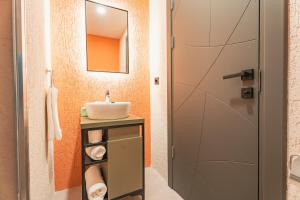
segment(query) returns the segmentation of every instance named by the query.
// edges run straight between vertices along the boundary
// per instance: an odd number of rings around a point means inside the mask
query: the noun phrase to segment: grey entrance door
[[[186,200],[258,200],[258,106],[259,38],[259,0],[175,0],[174,8],[172,12],[172,33],[175,39],[175,46],[172,52],[172,85],[173,109],[172,113],[173,123],[173,143],[174,147],[173,170],[173,188]],[[238,73],[248,69],[254,69],[254,80],[242,80]],[[242,88],[250,89],[243,98],[241,92]],[[226,77],[229,79],[223,79],[224,75],[234,74],[238,77]],[[247,98],[250,91],[253,87],[253,98]],[[249,78],[249,73],[244,73],[246,79]]]

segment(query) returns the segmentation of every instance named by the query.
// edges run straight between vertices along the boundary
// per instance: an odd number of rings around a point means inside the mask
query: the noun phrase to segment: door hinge
[[[258,94],[260,95],[262,91],[262,73],[261,69],[259,69],[258,76]]]
[[[176,147],[172,146],[171,151],[171,156],[173,160],[175,156],[175,148]]]
[[[174,49],[175,47],[175,37],[173,36],[171,36],[171,49]]]
[[[170,8],[172,12],[174,10],[174,6],[175,2],[174,1],[176,0],[170,0]]]

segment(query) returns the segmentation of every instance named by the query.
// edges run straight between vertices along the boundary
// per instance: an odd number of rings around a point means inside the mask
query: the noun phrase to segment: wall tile
[[[30,200],[48,200],[52,199],[52,192],[53,188],[52,179],[52,173],[53,169],[50,161],[48,162],[51,158],[48,154],[48,147],[46,127],[46,99],[47,85],[46,68],[47,61],[50,57],[46,50],[48,38],[46,38],[46,33],[47,29],[46,24],[46,17],[47,9],[51,9],[46,4],[48,0],[26,0],[25,3],[25,42],[26,53],[24,58],[27,71],[27,95],[29,144],[30,192]]]
[[[296,154],[300,155],[300,92],[299,94],[300,88],[300,33],[300,1],[296,0],[289,0],[289,58],[288,81],[288,159],[292,155]],[[296,200],[300,199],[300,184],[288,178],[288,200]]]

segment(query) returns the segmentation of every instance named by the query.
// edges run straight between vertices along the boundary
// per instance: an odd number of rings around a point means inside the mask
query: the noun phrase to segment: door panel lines
[[[238,42],[229,43],[225,45],[219,45],[203,46],[193,45],[189,44],[185,44],[185,45],[190,47],[193,48],[209,48],[222,47],[234,45],[246,43],[258,40],[256,39],[251,39],[247,40]]]
[[[212,64],[204,75],[201,79],[196,85],[193,89],[192,91],[185,99],[178,107],[175,111],[176,112],[185,104],[194,93],[201,84],[202,82],[211,70],[214,65],[215,65],[222,53],[225,47],[224,45],[218,54],[216,58],[213,62]]]
[[[228,44],[231,38],[241,21],[246,12],[249,7],[249,6],[252,1],[253,0],[249,0],[249,1],[241,16],[236,25],[234,29],[227,40],[226,41],[225,45],[222,48],[214,61],[205,74],[201,79],[196,85],[193,89],[191,93],[185,99],[182,104],[179,105],[177,110],[176,111],[180,109],[181,108],[183,104],[185,104],[187,100],[191,97],[196,90],[201,84],[202,82],[209,73],[215,64],[217,62],[223,51]]]
[[[229,109],[231,110],[238,115],[249,123],[255,128],[257,128],[257,126],[250,120],[242,115],[239,111],[234,109],[221,99],[217,97],[211,93],[207,91],[205,91],[207,95],[208,95],[214,98],[218,101],[223,104]],[[202,90],[198,89],[197,90],[204,92]]]
[[[240,44],[251,42],[258,40],[256,39],[251,39],[243,41],[239,42],[229,43],[226,45],[228,46]]]
[[[191,84],[178,81],[176,81],[176,84],[181,84],[182,85],[189,86],[193,87],[194,85]]]
[[[210,0],[209,4],[210,2],[210,22],[209,25],[210,23],[209,28],[209,47],[211,47],[211,37],[212,23],[212,0]]]
[[[202,117],[202,122],[201,133],[200,133],[198,149],[197,154],[195,166],[193,174],[194,174],[193,176],[192,183],[193,183],[196,177],[196,173],[199,167],[199,161],[201,145],[202,138],[203,134],[204,124],[206,108],[207,97],[207,93],[205,91],[204,96],[205,94],[204,101]],[[191,184],[191,186],[188,199],[191,199],[189,198],[192,193],[193,189],[193,184]]]
[[[259,146],[258,133],[259,98],[256,94],[252,100],[243,100],[241,96],[243,88],[259,89],[259,78],[255,75],[254,81],[246,81],[240,78],[224,82],[222,77],[227,74],[238,73],[248,67],[258,72],[259,68],[259,18],[257,18],[260,4],[255,0],[200,0],[173,0],[175,8],[171,11],[170,28],[171,36],[176,38],[176,47],[171,50],[170,61],[171,69],[171,127],[172,131],[170,140],[172,145],[176,148],[176,155],[173,159],[169,159],[171,166],[172,183],[174,190],[186,200],[258,200],[259,188]]]
[[[211,163],[230,163],[234,164],[249,165],[256,165],[255,163],[247,162],[236,161],[226,160],[201,160],[200,163],[206,163],[204,162]]]
[[[228,39],[226,40],[225,45],[227,45],[233,35],[238,27],[244,16],[252,1],[253,0],[249,0],[249,1],[244,10],[236,25],[230,35]]]

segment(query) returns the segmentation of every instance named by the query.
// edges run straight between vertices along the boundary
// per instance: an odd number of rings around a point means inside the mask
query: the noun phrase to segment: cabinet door
[[[108,191],[109,200],[132,192],[143,188],[143,164],[142,157],[143,159],[142,150],[142,137],[134,137],[130,138],[117,140],[112,140],[108,142],[108,164],[107,169],[108,175],[107,179]]]
[[[111,140],[117,140],[129,138],[136,137],[140,136],[140,126],[133,126],[129,127],[113,128],[108,130],[108,139]]]

